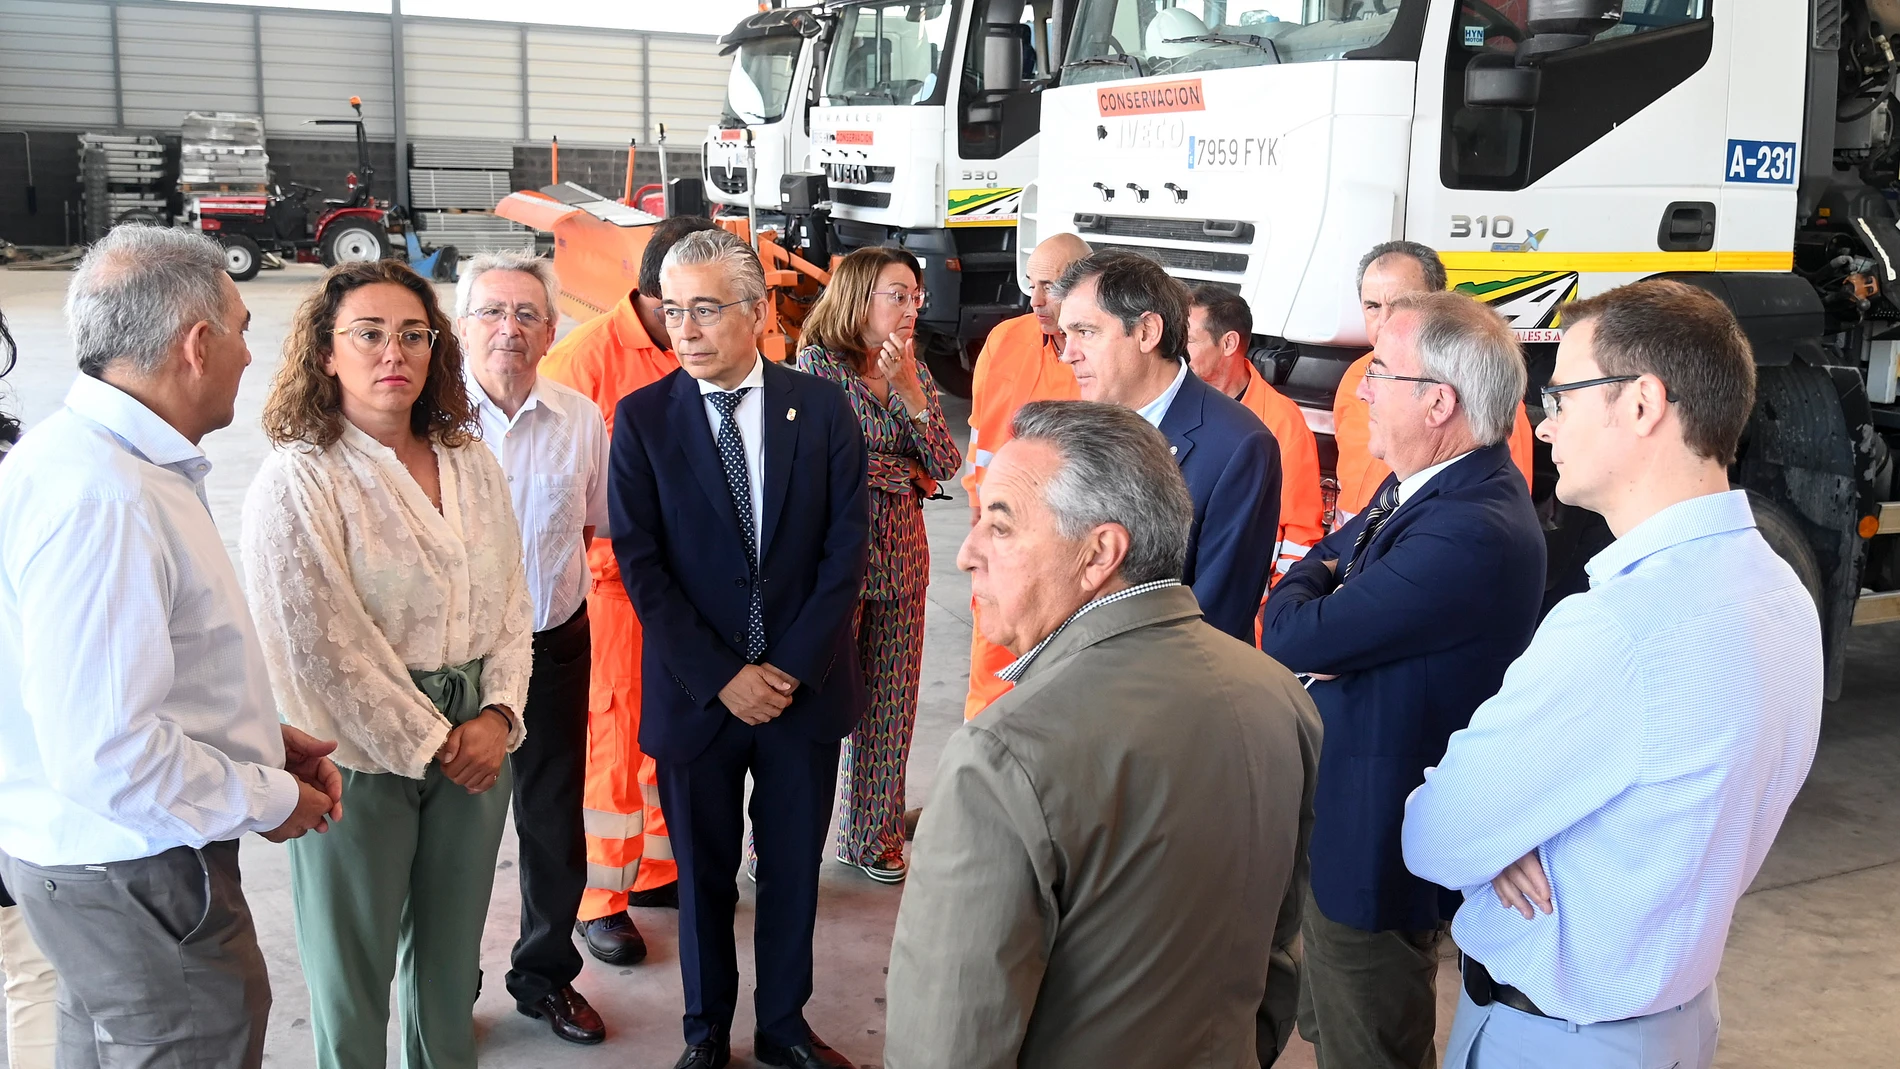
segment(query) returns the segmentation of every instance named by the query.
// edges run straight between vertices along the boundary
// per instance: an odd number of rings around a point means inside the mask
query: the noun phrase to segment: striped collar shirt
[[[1757,874],[1814,757],[1822,706],[1823,666],[1820,626],[1811,595],[1757,531],[1745,492],[1731,491],[1680,501],[1629,531],[1587,564],[1592,589],[1563,600],[1542,623],[1529,648],[1508,670],[1499,693],[1480,707],[1407,802],[1402,837],[1406,864],[1415,874],[1466,895],[1452,928],[1457,946],[1551,1015],[1584,1025],[1647,1015],[1686,1004],[1714,983],[1735,904]],[[1526,919],[1500,903],[1490,885],[1497,873],[1535,849],[1552,888],[1555,910]]]
[[[1143,583],[1091,601],[1079,608],[1059,626],[1030,650],[996,673],[997,678],[1013,684],[1019,681],[1039,655],[1065,630],[1083,616],[1093,610],[1138,596],[1156,590],[1182,585],[1178,579],[1166,579]]]

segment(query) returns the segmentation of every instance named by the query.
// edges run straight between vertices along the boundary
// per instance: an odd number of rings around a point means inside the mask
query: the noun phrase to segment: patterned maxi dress
[[[841,753],[839,792],[841,801],[839,859],[848,864],[871,864],[882,858],[902,857],[903,841],[904,777],[917,710],[930,560],[921,503],[924,494],[913,477],[919,473],[941,483],[955,477],[963,461],[943,415],[936,384],[920,360],[918,366],[928,406],[923,419],[911,419],[894,389],[888,406],[880,402],[852,368],[847,355],[809,345],[798,354],[796,367],[840,385],[847,393],[866,440],[871,498],[871,539],[856,638],[871,705]]]

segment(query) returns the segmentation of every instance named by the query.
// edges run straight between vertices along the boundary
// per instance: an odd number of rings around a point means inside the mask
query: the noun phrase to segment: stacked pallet
[[[495,205],[514,190],[510,177],[513,164],[513,145],[503,142],[457,141],[416,141],[410,146],[409,207],[425,244],[433,248],[453,244],[462,255],[536,248],[536,232],[492,214]]]
[[[186,193],[261,193],[267,191],[269,161],[265,146],[263,121],[260,116],[225,112],[206,113],[191,112],[186,115],[182,130],[179,185]]]
[[[111,227],[123,221],[162,222],[168,193],[163,145],[154,137],[85,133],[78,136],[85,235],[88,242],[103,236]]]

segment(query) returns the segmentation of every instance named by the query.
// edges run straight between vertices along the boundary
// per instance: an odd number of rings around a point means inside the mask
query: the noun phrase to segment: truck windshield
[[[737,51],[729,77],[721,124],[728,127],[772,123],[782,118],[789,104],[794,74],[803,38],[794,35],[764,37],[742,43]]]
[[[930,102],[936,91],[941,59],[952,30],[955,4],[946,0],[907,0],[854,5],[841,11],[824,85],[825,105],[909,105]]]
[[[1275,64],[1343,59],[1348,52],[1381,44],[1399,21],[1402,8],[1430,0],[1080,0],[1064,74],[1066,83],[1091,82]]]

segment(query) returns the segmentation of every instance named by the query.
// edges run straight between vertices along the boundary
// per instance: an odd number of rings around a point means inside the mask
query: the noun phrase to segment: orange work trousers
[[[998,697],[1011,689],[1013,685],[998,678],[995,673],[1008,666],[1016,657],[1005,648],[991,643],[984,637],[980,627],[973,625],[969,682],[964,713],[966,721],[974,718]],[[971,604],[974,621],[977,608],[974,598]]]
[[[639,750],[641,625],[623,589],[597,582],[588,598],[592,645],[588,755],[583,803],[587,854],[587,883],[577,919],[592,920],[626,910],[628,892],[657,888],[677,879],[677,869],[659,802],[655,761]]]

